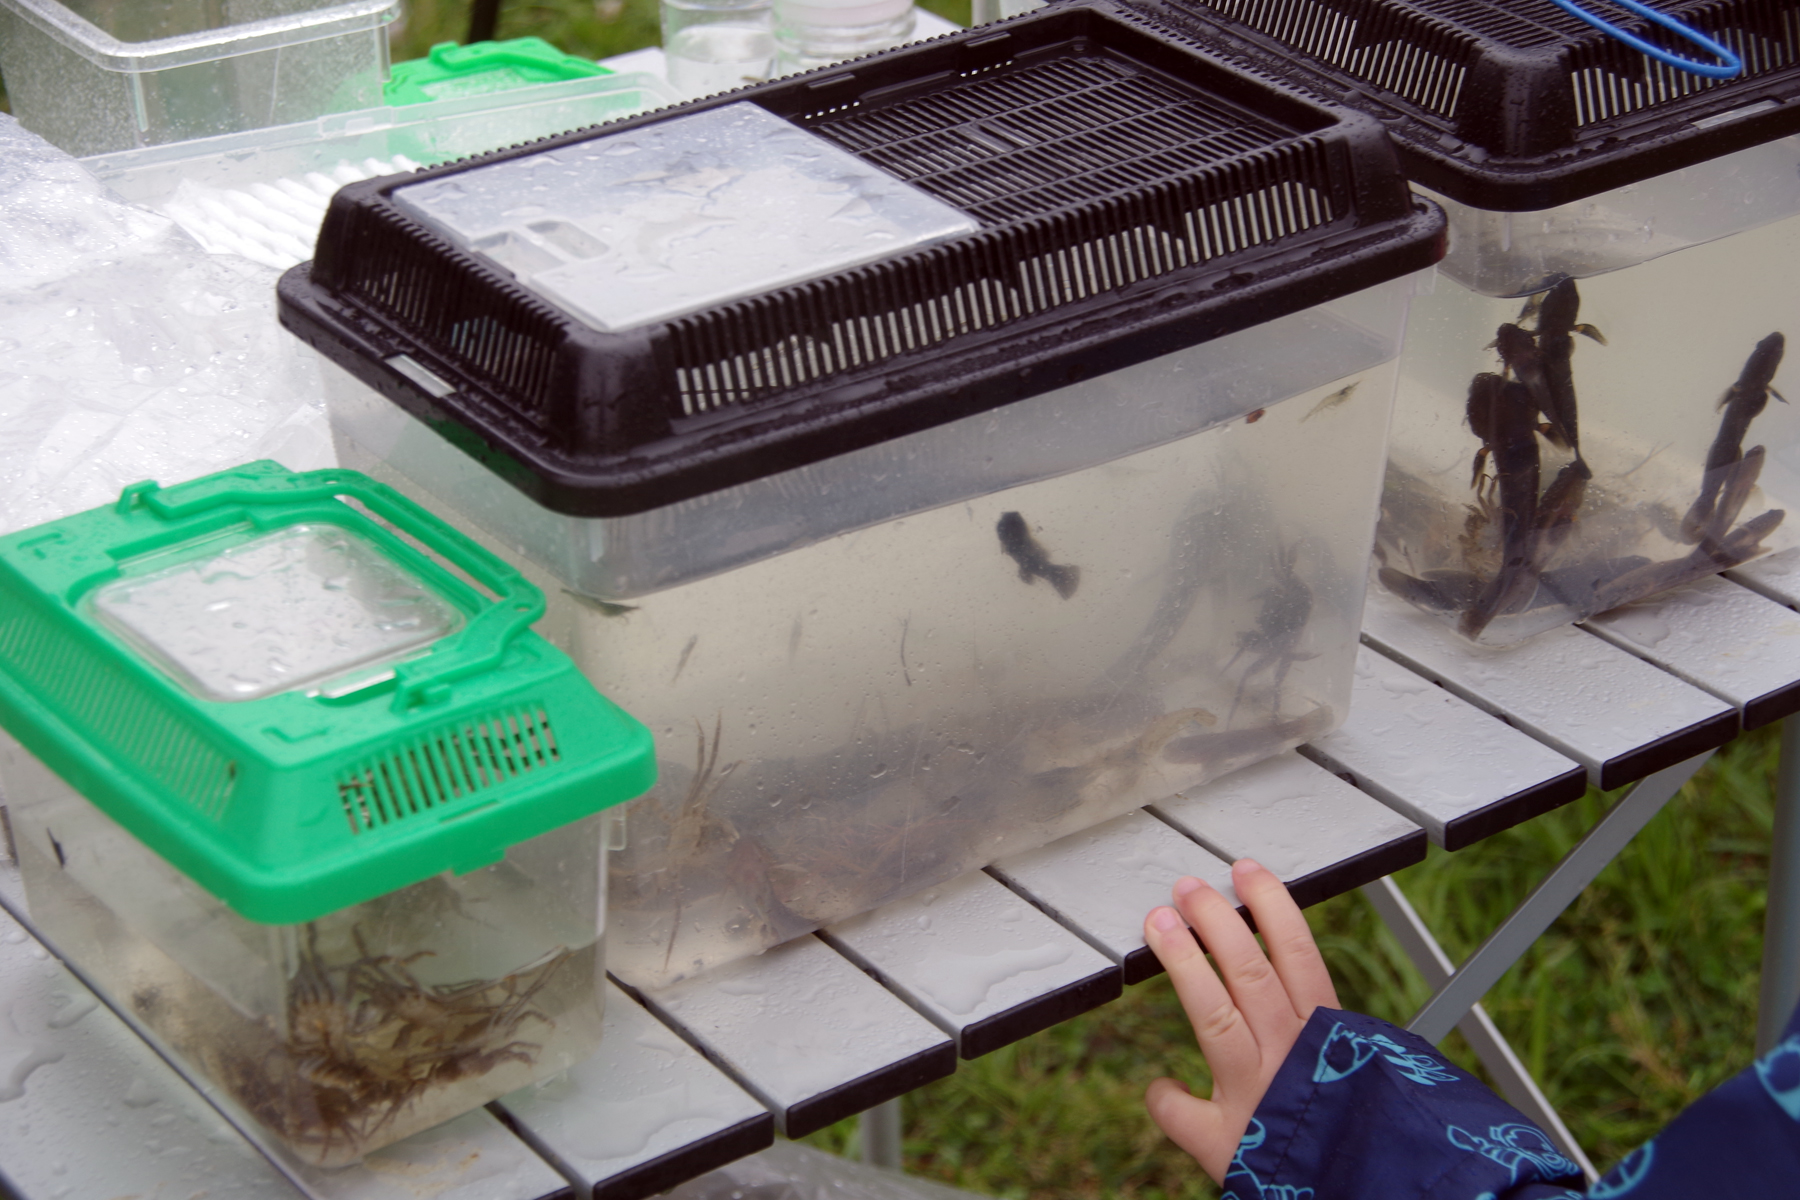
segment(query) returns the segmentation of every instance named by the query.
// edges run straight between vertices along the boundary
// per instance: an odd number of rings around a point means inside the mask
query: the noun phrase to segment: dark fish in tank
[[[1718,406],[1723,412],[1720,426],[1706,458],[1701,491],[1681,523],[1683,535],[1690,542],[1698,542],[1708,532],[1720,491],[1734,474],[1732,469],[1743,457],[1742,443],[1751,423],[1764,409],[1771,394],[1786,402],[1771,386],[1784,354],[1785,340],[1783,333],[1774,332],[1757,343],[1736,380],[1720,400]]]
[[[1432,571],[1420,578],[1391,567],[1383,566],[1378,571],[1379,582],[1391,592],[1417,607],[1438,611],[1462,611],[1474,603],[1483,587],[1483,580],[1472,572],[1449,570]]]
[[[1543,413],[1547,416],[1555,411],[1555,403],[1551,397],[1549,379],[1545,368],[1544,357],[1533,334],[1516,324],[1503,324],[1498,328],[1493,346],[1502,361],[1507,377],[1523,384],[1529,392],[1534,413]],[[1553,421],[1545,432],[1553,444],[1562,445]]]
[[[1535,424],[1536,402],[1527,384],[1519,380],[1507,380],[1492,414],[1491,445],[1499,492],[1502,527],[1502,565],[1473,606],[1465,611],[1460,627],[1465,637],[1476,639],[1496,615],[1511,611],[1535,591],[1539,541],[1538,506],[1541,469]]]
[[[1574,279],[1565,279],[1533,299],[1522,316],[1536,314],[1535,341],[1548,407],[1542,410],[1549,427],[1545,432],[1554,445],[1571,450],[1585,477],[1587,471],[1579,448],[1576,398],[1572,375],[1573,335],[1579,333],[1605,346],[1605,337],[1594,326],[1577,322],[1580,300]]]
[[[1496,423],[1495,411],[1501,400],[1501,393],[1505,382],[1499,375],[1483,371],[1472,378],[1466,404],[1465,415],[1469,425],[1481,444],[1474,458],[1471,487],[1480,490],[1484,469],[1494,446]]]
[[[1573,530],[1576,516],[1582,504],[1592,471],[1578,458],[1562,467],[1538,500],[1537,527],[1543,539],[1542,549],[1546,554],[1561,545]]]
[[[1003,552],[1018,565],[1020,579],[1029,584],[1040,577],[1052,586],[1063,599],[1071,598],[1077,590],[1081,572],[1078,566],[1054,564],[1043,546],[1035,540],[1020,512],[1010,511],[1001,515],[996,527]]]

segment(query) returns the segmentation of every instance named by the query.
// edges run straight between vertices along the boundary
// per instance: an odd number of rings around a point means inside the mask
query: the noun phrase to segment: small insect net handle
[[[1573,0],[1551,0],[1559,8],[1654,59],[1683,71],[1710,78],[1723,79],[1735,77],[1742,72],[1742,61],[1733,51],[1678,19],[1634,0],[1606,0],[1671,31],[1720,61],[1716,64],[1700,62],[1673,54],[1583,8]]]

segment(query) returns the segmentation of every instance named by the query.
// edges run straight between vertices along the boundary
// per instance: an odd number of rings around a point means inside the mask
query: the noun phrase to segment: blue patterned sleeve
[[[1800,1195],[1800,1012],[1777,1050],[1690,1108],[1658,1138],[1631,1154],[1588,1192],[1577,1165],[1558,1151],[1545,1133],[1469,1074],[1450,1064],[1420,1038],[1385,1022],[1355,1013],[1318,1009],[1265,1095],[1224,1181],[1224,1200],[1582,1200],[1689,1200],[1697,1196],[1750,1197]]]
[[[1800,1012],[1791,1016],[1783,1038],[1769,1053],[1685,1110],[1661,1134],[1629,1154],[1587,1193],[1594,1200],[1688,1200],[1692,1197],[1750,1198],[1800,1196]]]

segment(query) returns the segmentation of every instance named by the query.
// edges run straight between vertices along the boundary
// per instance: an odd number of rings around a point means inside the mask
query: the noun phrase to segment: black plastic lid
[[[1185,348],[1426,267],[1443,255],[1444,214],[1410,195],[1378,122],[1315,102],[1202,54],[1190,40],[1105,0],[1076,0],[1003,23],[421,173],[349,185],[334,197],[312,262],[290,270],[279,286],[282,323],[548,508],[575,516],[627,516],[848,452]],[[853,269],[621,333],[598,332],[412,218],[391,197],[399,187],[744,99],[796,123],[979,219],[981,230]]]
[[[1656,6],[1736,51],[1743,60],[1743,74],[1729,80],[1712,80],[1662,64],[1543,0],[1125,0],[1133,6],[1229,55],[1241,55],[1297,87],[1379,117],[1397,140],[1410,177],[1449,198],[1490,211],[1530,211],[1564,204],[1800,131],[1800,11],[1791,0],[1656,0]],[[1600,11],[1615,24],[1681,57],[1696,57],[1694,46],[1648,22],[1602,2]]]

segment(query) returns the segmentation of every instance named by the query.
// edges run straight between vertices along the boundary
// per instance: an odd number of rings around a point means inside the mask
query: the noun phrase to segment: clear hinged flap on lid
[[[520,281],[603,332],[629,329],[838,271],[978,229],[976,220],[818,137],[746,101],[409,186],[395,191],[399,205],[516,276]]]
[[[96,614],[201,695],[218,700],[246,700],[326,681],[416,652],[462,625],[459,611],[362,538],[332,524],[304,523],[102,587],[93,598]]]

